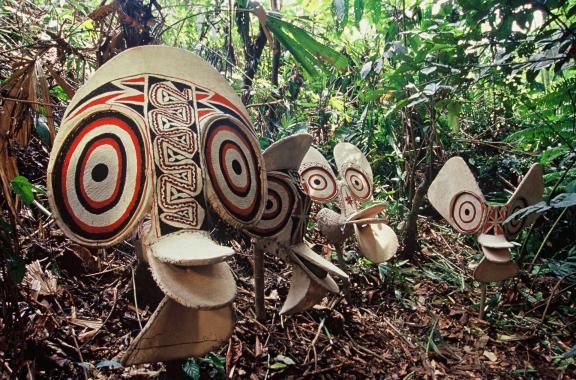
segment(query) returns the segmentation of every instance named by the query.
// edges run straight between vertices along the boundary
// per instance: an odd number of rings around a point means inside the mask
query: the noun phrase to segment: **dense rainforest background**
[[[0,240],[0,283],[2,314],[0,318],[0,378],[168,378],[163,364],[121,368],[119,359],[153,310],[136,306],[132,297],[137,257],[130,241],[111,249],[91,250],[71,243],[59,230],[47,206],[45,179],[50,147],[70,98],[95,69],[120,52],[137,45],[160,44],[182,47],[201,56],[221,72],[241,96],[249,110],[263,148],[282,137],[304,129],[314,136],[316,146],[330,159],[337,141],[352,141],[367,154],[375,174],[375,198],[388,203],[387,218],[401,239],[400,253],[390,263],[374,265],[358,256],[353,241],[347,246],[346,257],[351,275],[351,299],[330,295],[322,305],[298,316],[280,317],[277,311],[288,289],[288,265],[269,254],[266,258],[266,322],[258,322],[254,316],[252,258],[249,243],[230,232],[229,243],[238,251],[232,262],[239,290],[236,302],[237,325],[228,344],[202,358],[190,358],[173,371],[185,378],[447,378],[576,378],[576,149],[576,0],[439,0],[305,0],[257,2],[246,0],[104,0],[100,1],[0,0]],[[505,202],[532,163],[544,165],[545,202],[524,212],[543,212],[537,223],[518,237],[514,257],[521,269],[518,278],[489,286],[485,321],[478,318],[480,291],[470,268],[481,257],[475,237],[456,234],[429,204],[424,194],[444,161],[458,154],[467,160],[489,202]],[[333,256],[333,247],[323,243],[311,217],[309,235],[318,252]]]

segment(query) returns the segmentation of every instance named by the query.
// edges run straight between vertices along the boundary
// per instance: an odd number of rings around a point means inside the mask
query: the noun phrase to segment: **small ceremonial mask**
[[[282,139],[268,147],[263,154],[267,176],[267,203],[261,221],[247,232],[255,238],[255,248],[278,255],[292,264],[292,279],[288,296],[281,310],[280,314],[290,314],[306,310],[321,301],[327,291],[338,293],[340,289],[330,275],[347,279],[348,277],[343,271],[311,250],[304,241],[311,202],[309,197],[301,190],[298,168],[312,141],[312,137],[307,134],[296,134]]]
[[[373,173],[367,158],[357,147],[349,143],[338,143],[334,149],[334,159],[341,179],[337,179],[327,160],[318,150],[311,148],[304,158],[299,170],[303,181],[304,190],[312,200],[325,204],[337,199],[340,209],[340,214],[325,207],[317,213],[317,221],[320,232],[326,237],[329,242],[339,247],[354,233],[358,242],[361,254],[375,263],[383,263],[392,258],[398,249],[398,239],[394,231],[386,224],[385,220],[376,217],[386,209],[386,205],[382,203],[377,203],[360,210],[361,203],[371,199],[373,191]]]
[[[68,237],[81,244],[94,247],[107,247],[120,242],[134,232],[146,215],[150,215],[151,224],[140,227],[143,253],[154,279],[165,295],[145,327],[130,345],[121,363],[127,365],[203,355],[227,340],[233,331],[234,315],[231,305],[236,293],[235,281],[228,265],[224,260],[234,253],[231,248],[221,246],[210,238],[211,220],[217,217],[240,229],[256,225],[264,212],[266,179],[260,148],[245,107],[223,77],[211,65],[186,50],[161,46],[142,46],[125,51],[112,59],[95,72],[70,102],[51,153],[47,178],[50,204],[57,222]]]
[[[484,256],[474,271],[474,278],[481,282],[501,281],[516,276],[519,268],[512,259],[510,248],[515,247],[512,242],[524,227],[532,225],[540,214],[532,214],[522,219],[512,219],[508,224],[502,224],[509,216],[521,209],[542,201],[544,189],[542,165],[538,164],[533,164],[516,190],[505,205],[488,205],[471,171],[464,160],[460,157],[453,157],[446,162],[431,185],[428,191],[428,199],[437,211],[458,231],[467,234],[478,234],[477,238]]]

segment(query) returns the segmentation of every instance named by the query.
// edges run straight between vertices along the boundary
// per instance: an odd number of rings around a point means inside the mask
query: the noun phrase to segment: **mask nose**
[[[391,227],[387,225],[385,220],[376,216],[385,211],[386,205],[382,203],[378,203],[356,212],[348,217],[346,223],[354,226],[354,230],[362,255],[369,259],[375,263],[380,263],[385,262],[392,258],[398,249],[399,244],[397,236]]]
[[[338,185],[339,189],[339,201],[341,210],[343,215],[347,217],[353,214],[357,209],[357,202],[353,197],[349,187],[346,182],[341,180]]]
[[[486,220],[484,226],[482,230],[483,234],[504,235],[503,223],[506,219],[507,213],[507,207],[505,206],[493,205],[487,207],[486,214]]]

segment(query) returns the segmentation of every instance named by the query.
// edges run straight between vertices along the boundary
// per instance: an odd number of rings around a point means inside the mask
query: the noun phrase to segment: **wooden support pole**
[[[343,244],[341,243],[337,243],[339,244],[335,244],[335,248],[337,255],[338,263],[341,269],[347,273],[347,269],[346,264],[344,260],[343,253]]]
[[[349,274],[347,268],[346,264],[344,260],[343,253],[344,247],[343,243],[338,243],[340,244],[335,244],[335,249],[337,254],[338,262],[340,269],[342,269],[345,273]],[[351,301],[350,280],[344,280],[343,288],[342,290],[346,300],[350,305]]]
[[[261,322],[265,321],[266,315],[265,309],[264,290],[265,285],[264,278],[264,252],[258,245],[253,242],[254,262],[254,271],[255,293],[255,311],[257,320]]]
[[[486,282],[482,282],[480,283],[481,295],[480,301],[479,318],[484,321],[485,313],[485,306],[486,294],[487,286]]]

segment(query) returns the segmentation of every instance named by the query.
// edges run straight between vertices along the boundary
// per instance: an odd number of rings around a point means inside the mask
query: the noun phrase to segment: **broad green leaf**
[[[358,26],[359,23],[362,18],[364,10],[364,0],[354,0],[354,10],[355,24]]]
[[[225,375],[225,368],[224,370],[225,362],[225,358],[223,357],[210,352],[204,358],[200,358],[199,361],[201,363],[207,363],[211,365],[217,370],[220,375],[220,376],[224,377]]]
[[[197,362],[195,358],[188,358],[184,363],[182,366],[182,369],[186,376],[194,380],[199,380],[200,378],[200,369]]]
[[[33,204],[34,198],[33,186],[26,177],[22,176],[16,176],[12,181],[12,186],[14,193],[20,196],[23,202],[27,205]]]
[[[327,46],[317,41],[304,30],[299,27],[275,17],[268,17],[267,25],[271,31],[286,48],[291,52],[294,57],[303,67],[310,76],[317,76],[324,68],[324,64],[328,64],[340,71],[345,71],[348,67],[349,63],[347,57]]]
[[[447,107],[448,113],[447,118],[449,127],[455,132],[459,131],[459,115],[461,111],[462,107],[460,103],[458,102],[453,102],[455,101],[448,103]]]
[[[379,26],[381,17],[381,1],[379,0],[368,0],[366,1],[367,5],[367,8],[371,10],[372,18],[373,23]]]
[[[562,208],[571,207],[576,205],[576,193],[564,193],[557,196],[550,202],[550,206],[554,208]]]

